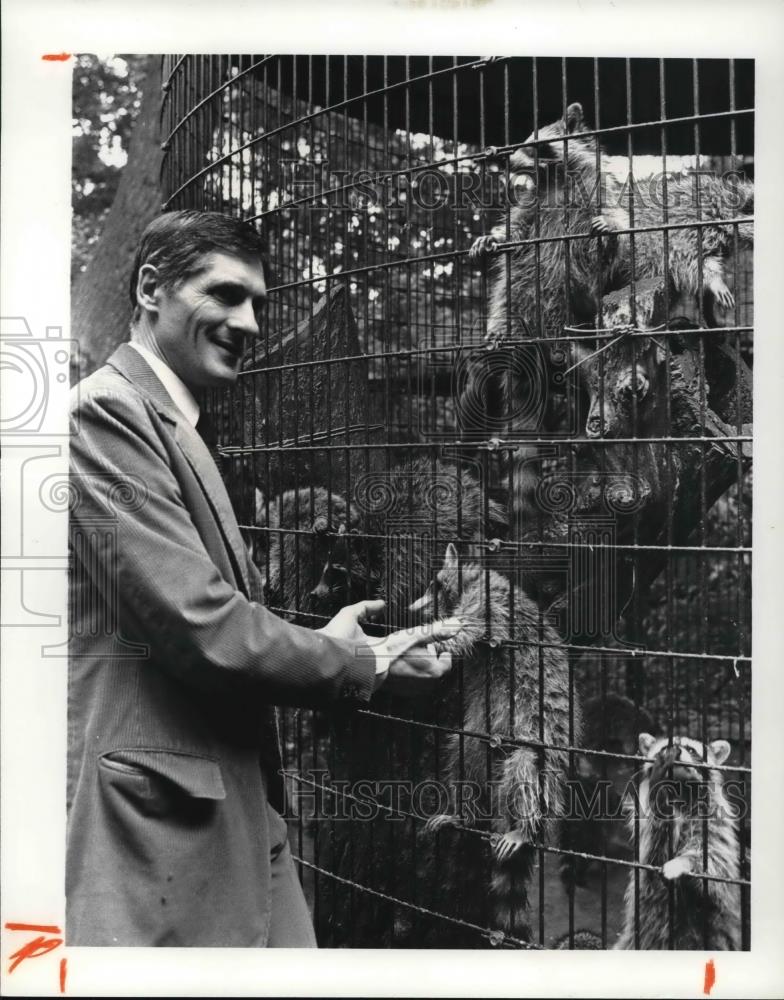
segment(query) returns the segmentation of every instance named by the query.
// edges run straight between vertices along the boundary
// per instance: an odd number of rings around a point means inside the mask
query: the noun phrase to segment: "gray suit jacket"
[[[265,944],[269,922],[269,802],[283,807],[274,703],[320,708],[345,698],[368,701],[373,688],[374,660],[369,646],[336,640],[284,622],[261,606],[261,580],[249,558],[219,472],[203,441],[178,410],[144,359],[132,348],[123,344],[104,367],[82,382],[73,396],[71,445],[69,737],[66,942],[70,945],[189,945],[256,946]]]

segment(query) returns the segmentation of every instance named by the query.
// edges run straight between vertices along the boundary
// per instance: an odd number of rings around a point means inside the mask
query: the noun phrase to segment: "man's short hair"
[[[156,268],[160,284],[167,289],[172,289],[198,271],[205,255],[217,252],[258,259],[268,283],[270,279],[265,242],[251,225],[234,217],[215,212],[182,210],[168,212],[157,217],[149,224],[142,235],[135,257],[130,278],[129,293],[135,316],[137,315],[137,287],[139,271],[144,264],[153,264]]]

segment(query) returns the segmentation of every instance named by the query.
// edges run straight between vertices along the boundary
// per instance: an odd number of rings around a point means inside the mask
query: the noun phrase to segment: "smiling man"
[[[359,623],[382,609],[382,602],[365,602],[345,608],[320,631],[312,631],[284,622],[262,607],[261,578],[250,560],[217,467],[199,431],[199,390],[230,385],[237,379],[244,350],[259,331],[257,319],[266,299],[262,241],[251,227],[219,214],[190,211],[163,214],[145,230],[133,267],[131,339],[74,391],[72,407],[71,467],[68,812],[66,874],[66,941],[68,945],[314,946],[315,937],[287,843],[275,704],[322,708],[346,699],[364,702],[381,683],[409,692],[450,669],[449,656],[436,656],[427,642],[456,632],[459,622],[396,634],[370,646]]]

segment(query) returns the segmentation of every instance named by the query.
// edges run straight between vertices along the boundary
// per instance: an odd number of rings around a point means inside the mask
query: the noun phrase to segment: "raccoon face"
[[[442,569],[430,584],[424,594],[409,605],[408,611],[417,613],[425,620],[432,620],[437,613],[439,617],[447,617],[452,614],[456,607],[459,596],[453,589],[453,585],[448,576]]]
[[[292,612],[309,601],[313,610],[313,597],[308,592],[321,586],[319,574],[328,562],[337,563],[346,561],[333,553],[334,535],[346,531],[346,503],[343,497],[321,487],[289,490],[270,500],[268,508],[262,495],[257,491],[256,525],[268,529],[259,533],[254,554],[262,576],[265,604]],[[352,530],[358,520],[354,514],[351,522]],[[328,593],[335,585],[331,582],[327,586]]]
[[[674,736],[671,743],[667,737],[657,739],[646,733],[641,733],[639,739],[640,752],[650,761],[645,766],[647,773],[653,778],[663,778],[671,774],[674,780],[702,781],[706,779],[707,773],[704,768],[693,766],[706,763],[720,766],[728,757],[731,751],[730,744],[724,740],[714,740],[705,747],[701,742],[682,736]]]
[[[423,595],[409,605],[409,611],[418,613],[426,619],[432,619],[437,610],[440,617],[446,617],[453,613],[458,603],[460,596],[460,584],[458,570],[458,555],[454,544],[448,543],[446,551],[444,564]]]
[[[564,159],[564,145],[563,138],[574,132],[581,132],[586,128],[583,116],[583,109],[581,104],[575,102],[568,106],[565,117],[551,124],[539,128],[538,133],[531,133],[524,143],[510,158],[510,165],[515,169],[528,172],[534,169],[537,162],[542,166],[554,163],[562,163]]]
[[[351,592],[351,575],[348,569],[342,564],[331,562],[326,562],[323,568],[321,576],[309,594],[309,609],[312,613],[332,616],[342,607],[349,603],[349,599]]]
[[[661,395],[657,390],[666,374],[665,357],[658,345],[651,341],[645,346],[612,345],[595,353],[581,344],[573,347],[577,375],[588,406],[584,432],[588,438],[619,437],[634,433],[635,420],[646,420],[660,401]]]

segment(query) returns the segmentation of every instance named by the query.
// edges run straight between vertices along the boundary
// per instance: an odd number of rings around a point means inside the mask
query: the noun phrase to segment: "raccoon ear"
[[[652,735],[648,733],[640,733],[638,739],[639,750],[642,755],[647,756],[651,748],[656,741]]]
[[[568,132],[581,131],[584,125],[583,108],[579,102],[574,102],[568,106],[566,113],[565,121]]]
[[[729,742],[725,740],[716,740],[709,743],[709,748],[717,764],[720,765],[727,759],[731,751],[731,748]]]
[[[458,565],[458,554],[454,544],[450,542],[446,548],[443,567],[445,569],[456,569]]]

